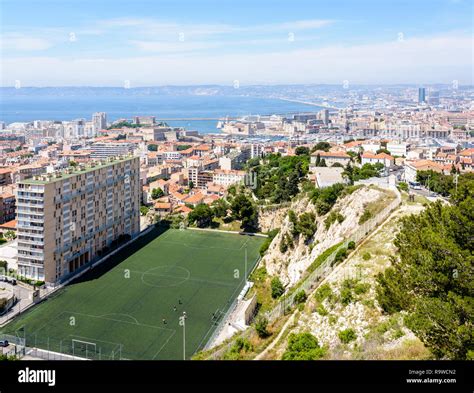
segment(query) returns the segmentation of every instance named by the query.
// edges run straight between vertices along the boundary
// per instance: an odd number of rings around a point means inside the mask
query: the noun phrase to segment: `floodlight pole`
[[[244,276],[246,283],[247,281],[247,246],[245,249],[245,278]]]
[[[180,319],[182,323],[180,323],[183,327],[183,360],[186,360],[186,354],[185,337],[185,327],[186,313],[184,310],[183,313]]]

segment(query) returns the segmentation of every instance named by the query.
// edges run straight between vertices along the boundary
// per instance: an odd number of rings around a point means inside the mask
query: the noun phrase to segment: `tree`
[[[320,154],[318,153],[316,156],[315,162],[315,166],[318,167],[320,166],[321,158]]]
[[[260,158],[258,157],[254,157],[256,158],[252,158],[248,160],[247,159],[246,165],[245,165],[247,169],[255,168],[255,167],[259,166],[260,162]]]
[[[149,211],[149,208],[146,206],[142,205],[140,208],[140,215],[142,216],[146,216]]]
[[[407,192],[409,192],[409,188],[407,183],[405,182],[399,182],[397,186],[399,190]]]
[[[300,215],[295,225],[294,230],[295,233],[304,235],[305,241],[309,241],[313,236],[316,231],[317,227],[316,217],[314,213],[310,212],[305,212]]]
[[[426,171],[417,171],[416,180],[432,191],[446,197],[450,195],[455,187],[454,181],[454,177],[451,175],[445,175],[441,173],[436,172],[432,170]]]
[[[310,197],[311,201],[315,205],[317,213],[320,215],[326,214],[332,207],[336,202],[338,198],[341,194],[345,187],[343,184],[337,183],[334,185],[320,189],[314,189]]]
[[[298,146],[295,150],[295,154],[299,156],[302,155],[309,155],[310,153],[310,151],[308,147],[302,146]]]
[[[231,209],[233,218],[241,221],[241,228],[248,231],[254,231],[258,229],[258,216],[257,211],[255,207],[249,198],[244,194],[240,192],[233,200],[231,204]]]
[[[326,142],[319,142],[312,148],[312,152],[320,150],[328,152],[329,151],[331,147],[330,143]]]
[[[10,241],[16,238],[16,234],[15,232],[11,230],[7,230],[4,234],[4,237],[8,240]]]
[[[213,202],[211,206],[213,211],[213,214],[215,217],[222,218],[227,216],[227,212],[229,208],[229,204],[222,198],[219,199]]]
[[[307,298],[306,292],[303,290],[301,290],[295,294],[294,300],[296,304],[300,304],[305,302]]]
[[[262,317],[258,318],[255,324],[255,329],[257,333],[260,338],[265,338],[269,336],[270,335],[267,329],[268,324],[268,320],[266,318]]]
[[[420,214],[402,218],[401,228],[395,239],[395,244],[399,251],[399,258],[392,258],[392,266],[377,276],[377,300],[384,311],[388,314],[404,310],[408,313],[405,323],[430,349],[437,358],[466,359],[473,355],[474,285],[473,275],[474,255],[474,177],[460,175],[457,194],[455,190],[448,191],[453,205],[432,204]],[[436,180],[443,184],[444,179],[440,177]],[[459,184],[463,185],[459,193]]]
[[[206,227],[210,225],[212,221],[213,217],[213,213],[210,207],[206,204],[200,202],[188,215],[188,220],[191,224],[195,223],[199,227]]]
[[[274,277],[271,281],[271,297],[275,299],[280,297],[284,292],[284,287],[279,277]]]
[[[193,182],[194,181],[189,181],[188,184],[189,189],[192,190],[195,186]]]
[[[350,182],[352,184],[356,181],[370,178],[371,177],[380,177],[380,171],[384,169],[384,165],[380,163],[372,164],[367,163],[360,167],[353,167],[348,163],[344,171],[343,172],[343,176],[347,178]]]
[[[192,147],[192,145],[188,145],[186,144],[184,145],[178,145],[176,148],[177,151],[181,151],[186,150]]]
[[[154,200],[161,198],[163,195],[164,197],[164,192],[161,188],[157,187],[159,188],[154,188],[152,191],[151,198]]]
[[[294,171],[295,172],[291,172],[288,178],[287,187],[287,192],[290,197],[297,195],[299,191],[299,187],[298,186],[300,177],[299,177],[298,173]]]
[[[282,360],[316,360],[321,358],[326,354],[324,348],[321,348],[316,337],[309,333],[298,333],[300,334],[291,333],[289,336],[287,348],[282,357]]]

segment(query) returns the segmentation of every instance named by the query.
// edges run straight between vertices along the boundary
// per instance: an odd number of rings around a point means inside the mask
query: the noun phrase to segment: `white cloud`
[[[244,33],[263,33],[319,29],[334,24],[333,20],[314,19],[308,20],[301,20],[279,23],[250,25],[212,24],[196,24],[169,22],[143,18],[118,18],[99,21],[97,25],[101,28],[116,29],[133,28],[136,33],[143,34],[148,36],[152,35],[162,37],[170,35],[175,35],[180,32],[193,37],[204,37],[214,35]]]
[[[132,86],[175,84],[231,83],[237,79],[242,84],[251,84],[257,81],[269,83],[340,83],[347,79],[351,84],[362,83],[449,83],[456,78],[462,84],[472,84],[472,41],[469,34],[454,33],[443,36],[411,38],[401,42],[395,40],[383,43],[347,46],[329,46],[318,49],[284,49],[270,53],[229,53],[221,54],[171,53],[167,55],[156,55],[117,59],[109,58],[99,60],[38,57],[4,59],[3,64],[3,85],[12,85],[15,79],[21,80],[23,86],[74,85],[122,86],[124,80],[129,80]]]
[[[11,33],[7,34],[0,35],[0,46],[1,50],[28,51],[40,51],[45,50],[50,48],[53,44],[52,42],[46,39],[37,37],[25,36],[21,34],[15,33]]]
[[[219,43],[215,42],[182,42],[178,40],[171,42],[138,41],[131,40],[128,42],[135,46],[140,50],[148,52],[160,52],[164,53],[185,52],[214,48],[220,45]]]
[[[323,20],[315,19],[313,20],[303,20],[278,24],[263,25],[261,29],[279,30],[283,29],[284,30],[300,30],[313,29],[317,29],[328,26],[336,22],[332,20]]]

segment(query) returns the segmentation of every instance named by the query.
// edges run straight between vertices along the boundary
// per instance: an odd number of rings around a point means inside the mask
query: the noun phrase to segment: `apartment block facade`
[[[10,221],[15,219],[15,201],[16,203],[15,195],[10,193],[6,192],[0,194],[0,224]]]
[[[59,282],[72,275],[85,265],[103,256],[112,248],[120,243],[136,236],[140,232],[139,221],[140,194],[139,157],[109,158],[109,159],[80,165],[57,173],[45,174],[21,181],[18,185],[17,202],[18,274],[26,277],[51,283]]]

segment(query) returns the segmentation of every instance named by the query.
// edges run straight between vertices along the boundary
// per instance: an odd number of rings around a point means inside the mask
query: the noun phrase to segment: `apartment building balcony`
[[[21,222],[21,224],[30,222],[31,223],[36,223],[43,224],[44,222],[44,217],[39,218],[37,217],[33,217],[25,215],[19,215],[18,213],[17,218],[19,226]]]
[[[24,244],[35,245],[44,246],[44,241],[27,240],[19,238],[17,238],[18,242],[20,242]],[[18,246],[19,247],[20,247],[19,243]]]
[[[22,242],[22,244],[18,243],[17,248],[18,251],[33,252],[36,254],[38,254],[37,257],[43,258],[44,256],[43,249],[37,248],[32,248],[33,245],[27,244]],[[25,255],[30,255],[28,254],[19,253],[18,255],[24,256]]]
[[[28,265],[33,266],[43,265],[44,263],[44,258],[39,257],[35,256],[21,255],[19,253],[18,258],[18,264]]]

